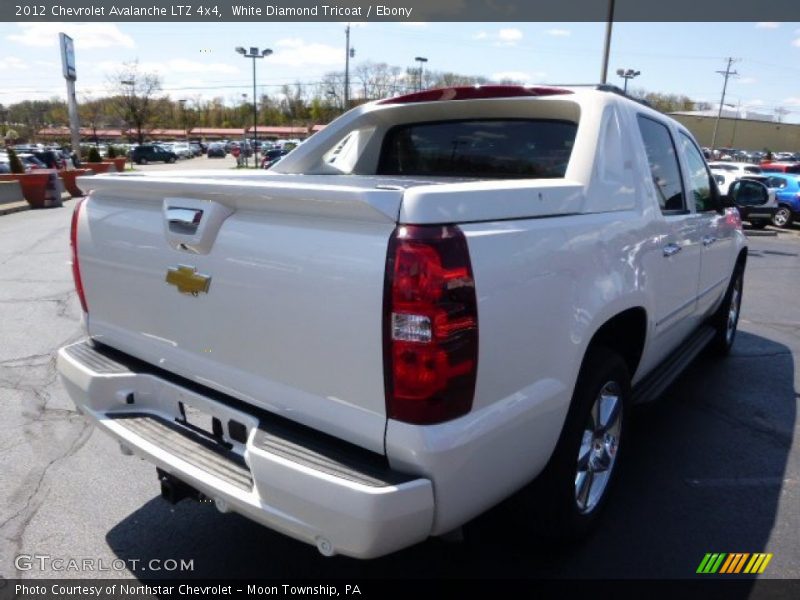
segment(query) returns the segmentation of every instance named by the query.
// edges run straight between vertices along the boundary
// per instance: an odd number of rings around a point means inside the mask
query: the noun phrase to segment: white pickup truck
[[[747,250],[738,214],[721,198],[696,142],[680,124],[608,87],[487,87],[434,90],[378,101],[353,109],[289,154],[268,173],[185,172],[95,176],[82,182],[93,192],[75,208],[72,226],[73,272],[89,339],[60,349],[57,363],[64,385],[80,410],[130,452],[155,464],[165,498],[200,497],[317,547],[322,554],[372,558],[454,530],[521,489],[531,524],[546,533],[572,538],[590,529],[604,505],[626,435],[628,407],[655,398],[709,342],[725,353],[735,339]],[[767,194],[763,185],[737,182],[749,194]]]

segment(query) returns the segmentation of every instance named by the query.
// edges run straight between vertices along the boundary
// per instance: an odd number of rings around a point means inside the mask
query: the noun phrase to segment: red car
[[[764,162],[760,164],[760,166],[763,172],[785,173],[796,174],[800,174],[800,163],[796,162]]]

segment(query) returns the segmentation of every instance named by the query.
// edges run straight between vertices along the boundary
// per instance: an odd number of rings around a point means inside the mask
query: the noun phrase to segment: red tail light
[[[477,299],[466,238],[457,226],[408,226],[398,226],[390,239],[387,259],[384,304],[384,365],[388,417],[402,421],[417,424],[439,423],[468,413],[472,406],[477,371],[478,343]]]
[[[730,227],[736,229],[742,230],[743,229],[741,217],[739,212],[737,208],[733,207],[728,207],[725,212],[725,224]]]
[[[72,262],[72,271],[75,287],[84,313],[88,313],[88,309],[81,277],[78,254],[78,228],[81,211],[85,199],[79,199],[76,203],[73,213],[71,222],[70,239]]]

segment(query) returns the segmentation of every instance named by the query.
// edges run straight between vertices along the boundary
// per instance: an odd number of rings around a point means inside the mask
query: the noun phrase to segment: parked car
[[[800,174],[800,162],[766,162],[759,165],[764,173],[785,173]]]
[[[132,150],[132,161],[141,165],[150,162],[158,162],[173,163],[178,160],[178,155],[174,152],[156,144],[146,144],[138,146]]]
[[[200,156],[205,152],[200,144],[195,142],[191,142],[190,144],[189,142],[189,147],[194,157],[196,157]]]
[[[40,160],[32,154],[26,153],[18,153],[18,156],[25,166],[33,170],[48,169],[47,165]]]
[[[749,175],[761,175],[761,167],[749,163],[739,162],[725,162],[715,161],[707,163],[710,169],[711,169],[721,194],[726,195],[730,184],[743,177]]]
[[[783,228],[789,227],[792,223],[800,218],[800,176],[787,173],[769,173],[768,178],[767,185],[775,192],[777,204],[777,208],[772,220],[773,223],[776,227]]]
[[[778,209],[775,191],[768,188],[768,176],[751,175],[732,182],[729,187],[727,193],[729,200],[737,209],[742,220],[748,221],[753,229],[762,229],[772,222]]]
[[[539,532],[559,541],[576,539],[597,525],[604,506],[622,499],[610,492],[625,457],[632,405],[655,400],[707,346],[725,356],[736,339],[748,249],[737,212],[720,197],[696,140],[684,126],[661,113],[605,88],[489,86],[430,90],[359,105],[263,174],[211,171],[195,178],[178,173],[136,178],[97,175],[88,199],[76,203],[70,229],[72,270],[87,339],[60,348],[56,365],[67,392],[85,417],[119,442],[123,451],[154,463],[164,499],[201,498],[310,544],[327,556],[378,557],[455,530],[518,491],[519,510],[506,535],[530,547]],[[654,427],[642,435],[653,444],[674,442],[673,427]],[[766,188],[742,179],[732,189],[767,200]],[[658,467],[635,472],[642,486],[660,486]],[[103,486],[91,490],[92,502],[117,502],[119,494]],[[98,457],[99,468],[117,468],[119,462]],[[706,434],[695,428],[680,434],[696,440]],[[121,469],[105,479],[131,477]]]
[[[284,156],[289,152],[279,148],[271,148],[269,149],[265,149],[263,153],[263,157],[261,163],[261,169],[268,169],[275,164]]]
[[[183,143],[175,143],[171,145],[171,151],[175,153],[179,158],[184,159],[194,158],[194,152],[189,144]]]
[[[207,158],[225,158],[227,154],[226,150],[224,145],[220,143],[213,143],[209,145],[207,152]]]
[[[65,162],[61,153],[53,150],[43,150],[41,151],[35,151],[31,153],[35,157],[48,168],[53,169],[63,169],[65,166]]]

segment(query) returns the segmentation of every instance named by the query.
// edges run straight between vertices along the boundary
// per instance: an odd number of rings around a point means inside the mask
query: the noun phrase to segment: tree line
[[[130,132],[131,141],[142,143],[152,129],[243,128],[253,125],[252,99],[243,93],[241,101],[232,103],[220,97],[206,98],[198,96],[176,99],[164,94],[161,78],[158,74],[142,71],[136,62],[127,63],[108,79],[109,95],[100,98],[78,97],[80,125],[94,131],[106,129],[124,129]],[[274,95],[262,94],[258,100],[258,124],[274,125],[307,126],[328,123],[345,111],[345,71],[331,71],[314,83],[285,85]],[[423,71],[367,61],[355,66],[350,73],[350,107],[377,99],[428,88],[491,83],[486,77],[465,75],[449,72]],[[69,126],[67,103],[57,96],[47,100],[27,100],[0,107],[0,122],[3,126],[2,136],[8,141],[37,141],[37,132],[45,127]],[[664,112],[707,108],[682,95],[656,93],[637,89],[630,94],[646,100],[655,108]],[[492,83],[510,84],[520,83],[511,79]]]

